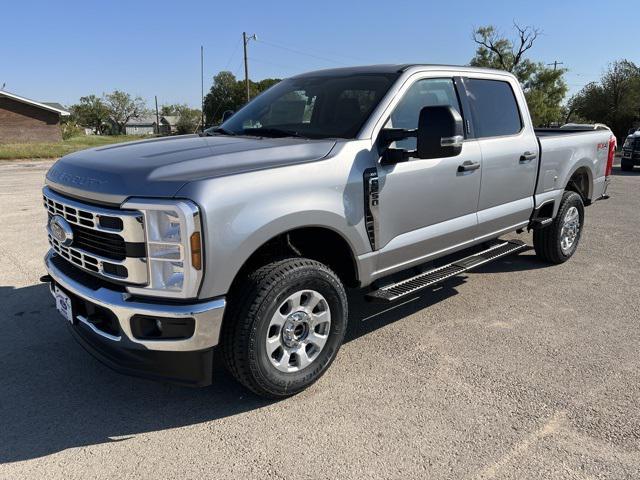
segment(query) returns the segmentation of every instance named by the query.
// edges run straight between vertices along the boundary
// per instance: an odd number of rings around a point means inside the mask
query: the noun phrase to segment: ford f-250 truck
[[[605,197],[614,154],[610,131],[534,130],[521,87],[514,76],[504,72],[463,67],[419,65],[385,65],[317,71],[285,79],[247,104],[218,127],[204,134],[154,139],[86,150],[63,157],[49,170],[43,192],[51,248],[45,260],[51,292],[72,333],[87,350],[118,371],[192,385],[211,383],[214,348],[240,383],[262,396],[279,397],[295,394],[316,381],[334,360],[344,338],[348,315],[346,287],[359,287],[372,301],[393,302],[487,262],[525,248],[522,242],[497,240],[502,234],[532,228],[536,255],[551,263],[563,263],[575,253],[584,224],[584,206]]]

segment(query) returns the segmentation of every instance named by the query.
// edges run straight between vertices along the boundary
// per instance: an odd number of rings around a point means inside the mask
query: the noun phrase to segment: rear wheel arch
[[[566,191],[573,191],[579,194],[585,204],[589,204],[593,195],[593,175],[592,170],[588,167],[583,165],[575,169],[571,174],[565,188]]]

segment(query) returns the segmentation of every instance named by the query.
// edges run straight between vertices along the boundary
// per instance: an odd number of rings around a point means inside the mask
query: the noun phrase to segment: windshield
[[[221,125],[215,132],[230,135],[281,136],[296,136],[310,138],[355,138],[360,129],[397,77],[397,74],[354,74],[338,76],[307,76],[288,79],[282,81],[254,99]]]

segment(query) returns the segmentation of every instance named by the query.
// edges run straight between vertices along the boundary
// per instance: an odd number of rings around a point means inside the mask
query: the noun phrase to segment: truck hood
[[[173,197],[183,185],[191,181],[319,160],[327,156],[337,142],[333,140],[312,140],[297,138],[269,138],[218,136],[201,137],[197,135],[187,135],[124,143],[80,151],[63,157],[55,163],[46,175],[46,183],[53,189],[79,198],[118,205],[131,196],[150,197]]]

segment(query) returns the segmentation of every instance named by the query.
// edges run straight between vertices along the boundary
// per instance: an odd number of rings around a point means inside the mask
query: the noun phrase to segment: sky
[[[0,30],[0,88],[4,82],[6,90],[35,100],[59,102],[67,106],[88,94],[101,94],[118,89],[143,97],[151,107],[156,94],[159,104],[186,103],[195,107],[200,105],[200,46],[204,47],[205,94],[214,75],[221,70],[230,70],[242,79],[242,31],[258,36],[248,44],[250,78],[284,77],[315,69],[378,63],[422,63],[467,64],[474,54],[475,46],[470,36],[475,27],[491,24],[510,37],[514,37],[513,22],[537,27],[543,32],[529,53],[530,59],[547,63],[560,60],[569,71],[566,78],[572,93],[591,81],[597,80],[610,62],[624,58],[640,64],[638,16],[628,0],[566,0],[508,1],[486,0],[429,1],[326,0],[314,2],[266,0],[260,1],[150,1],[0,0],[3,21]]]

